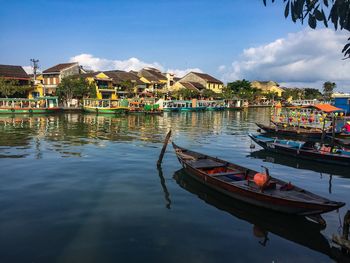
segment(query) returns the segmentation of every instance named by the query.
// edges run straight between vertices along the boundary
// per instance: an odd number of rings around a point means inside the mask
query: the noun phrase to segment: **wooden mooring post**
[[[167,147],[168,142],[171,136],[171,129],[166,136],[163,147],[162,148],[157,164],[157,167],[160,167],[164,156],[165,151]]]

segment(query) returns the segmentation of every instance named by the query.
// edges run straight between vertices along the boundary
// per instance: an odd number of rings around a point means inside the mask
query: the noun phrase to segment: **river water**
[[[252,109],[245,111],[207,112],[199,113],[170,113],[163,116],[136,115],[120,116],[99,116],[92,114],[64,114],[45,116],[0,116],[0,262],[220,262],[329,262],[347,260],[336,248],[332,248],[328,242],[333,234],[340,234],[343,216],[349,208],[350,171],[341,167],[327,166],[266,153],[258,146],[251,150],[247,132],[256,132],[255,122],[267,123],[269,119],[269,109]],[[261,165],[267,166],[273,176],[285,180],[333,200],[347,202],[347,206],[323,216],[328,226],[322,229],[307,221],[281,216],[236,202],[214,192],[193,181],[181,170],[172,148],[168,147],[161,170],[157,170],[156,164],[165,135],[170,128],[173,132],[173,140],[179,145],[261,171]]]

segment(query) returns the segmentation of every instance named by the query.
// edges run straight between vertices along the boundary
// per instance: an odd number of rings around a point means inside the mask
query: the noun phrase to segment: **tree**
[[[20,85],[20,83],[16,80],[9,80],[2,78],[0,78],[0,95],[1,97],[5,97],[7,98],[15,95],[16,97],[21,96],[24,94],[31,88],[30,85]]]
[[[282,98],[285,100],[289,100],[290,98],[295,100],[296,99],[304,99],[305,97],[305,90],[304,90],[300,88],[284,88],[284,92],[282,94]]]
[[[243,80],[239,80],[227,84],[227,88],[231,90],[233,95],[237,97],[242,99],[246,99],[250,101],[254,101],[262,96],[262,91],[259,89],[252,87],[250,82],[244,79]]]
[[[350,0],[282,0],[285,4],[285,9],[284,14],[285,18],[290,17],[295,24],[298,20],[303,24],[306,19],[310,28],[315,29],[318,22],[323,22],[324,26],[327,27],[329,26],[329,22],[332,23],[335,29],[345,30],[350,31]],[[342,51],[345,58],[350,58],[350,37],[348,40],[349,42],[344,47]],[[263,0],[264,5],[266,6],[267,1]],[[273,4],[276,0],[272,0]]]
[[[128,96],[129,95],[135,94],[135,89],[133,84],[130,80],[126,80],[126,81],[121,82],[119,87],[123,89],[123,90],[127,92]]]
[[[78,98],[78,99],[89,96],[90,97],[96,97],[96,88],[94,84],[88,82],[88,81],[81,77],[72,76],[68,76],[68,77],[63,78],[61,82],[58,86],[57,88],[57,92],[56,92],[61,101],[66,101],[66,102],[71,100],[74,98]]]
[[[322,95],[322,94],[318,89],[312,88],[306,88],[304,89],[305,99],[318,99],[318,100],[323,98]]]
[[[201,96],[205,98],[215,98],[219,96],[219,94],[209,89],[205,89],[201,92]]]
[[[325,100],[330,100],[332,97],[333,92],[336,87],[336,85],[333,81],[333,83],[329,81],[328,81],[323,84],[323,95]]]
[[[243,80],[239,80],[232,82],[231,82],[227,84],[227,88],[231,90],[234,94],[238,94],[244,90],[250,90],[252,87],[250,82],[244,79]]]
[[[269,91],[270,92],[266,92],[263,94],[266,98],[267,99],[271,101],[275,101],[275,98],[278,98],[278,94],[277,92]]]
[[[173,96],[178,99],[180,98],[185,99],[189,99],[194,98],[199,96],[199,92],[197,91],[184,88],[180,89],[178,91],[174,92]]]

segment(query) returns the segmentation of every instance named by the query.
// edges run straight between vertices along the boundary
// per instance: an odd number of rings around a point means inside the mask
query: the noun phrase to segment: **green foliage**
[[[224,99],[232,99],[236,97],[233,92],[232,90],[227,87],[224,87],[222,91],[221,97]]]
[[[284,100],[288,100],[290,97],[294,100],[299,99],[304,99],[305,97],[305,90],[300,88],[285,88],[283,94],[282,92],[282,97]]]
[[[322,94],[318,89],[312,88],[305,88],[304,91],[304,98],[307,99],[317,99],[319,100],[323,98]]]
[[[278,93],[276,92],[270,91],[268,92],[266,94],[266,91],[263,95],[264,97],[269,100],[276,100],[274,99],[278,98]]]
[[[330,21],[333,25],[336,31],[337,29],[350,31],[350,0],[283,0],[285,7],[284,14],[286,18],[289,16],[295,24],[298,20],[303,24],[306,19],[310,28],[315,29],[317,26],[318,22],[323,23],[325,27],[328,27]],[[345,45],[342,51],[345,58],[350,58],[350,38],[348,38],[349,43]],[[263,0],[265,7],[267,1]],[[276,0],[272,0],[273,4]]]
[[[126,80],[126,81],[121,82],[119,86],[125,91],[128,92],[128,95],[131,95],[135,93],[134,85],[133,84],[130,80]]]
[[[25,95],[28,90],[32,88],[31,87],[30,85],[20,85],[20,83],[16,80],[9,80],[2,78],[0,78],[0,96],[3,97],[13,97],[11,96],[19,97]]]
[[[187,89],[183,88],[185,89],[180,89],[177,91],[173,93],[173,96],[178,99],[182,98],[183,99],[188,99],[195,98],[199,96],[199,92],[193,90]]]
[[[325,100],[330,100],[332,97],[333,92],[336,87],[336,84],[333,82],[328,81],[323,84],[323,95]]]
[[[88,97],[95,98],[96,96],[96,89],[94,84],[90,84],[88,81],[83,78],[74,76],[68,76],[70,77],[65,77],[58,86],[56,92],[61,101],[65,101],[70,100],[74,98],[79,98]]]
[[[320,100],[324,98],[322,94],[318,89],[312,88],[287,88],[283,89],[285,90],[282,94],[282,98],[286,100],[292,97],[293,100],[300,99],[310,99],[308,100],[316,99]]]
[[[220,95],[212,90],[208,89],[204,89],[203,91],[202,89],[201,95],[202,97],[207,98],[218,98]]]
[[[250,82],[244,79],[242,80],[238,80],[234,82],[228,83],[227,86],[228,89],[231,90],[233,96],[243,99],[246,99],[250,101],[253,101],[262,96],[262,91],[259,89],[252,87]]]

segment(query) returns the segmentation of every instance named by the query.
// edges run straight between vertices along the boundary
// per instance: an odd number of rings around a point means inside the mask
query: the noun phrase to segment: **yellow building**
[[[222,93],[223,87],[223,82],[209,75],[204,73],[190,72],[178,81],[178,83],[192,83],[192,84],[197,83],[196,86],[200,85],[207,89],[214,91],[216,93]],[[180,85],[176,83],[174,89],[176,89],[180,87]]]
[[[35,77],[33,77],[32,81],[33,85],[33,89],[28,92],[28,98],[31,99],[37,98],[39,97],[43,97],[45,96],[45,92],[44,88],[43,81],[44,80],[42,75],[40,75]]]
[[[96,95],[97,99],[111,99],[113,100],[118,98],[116,89],[113,85],[113,81],[111,77],[110,79],[105,73],[101,72],[91,72],[93,73],[89,73],[81,74],[81,77],[84,77],[90,84],[94,84],[96,88]]]
[[[280,86],[279,84],[273,81],[252,81],[251,84],[252,87],[255,88],[262,90],[262,93],[266,93],[273,92],[278,94],[278,97],[281,97],[284,91]]]
[[[167,76],[160,71],[154,68],[151,68],[147,67],[149,68],[144,68],[138,72],[138,75],[141,81],[146,84],[146,91],[153,92],[159,91],[164,92],[166,91],[168,80]]]

